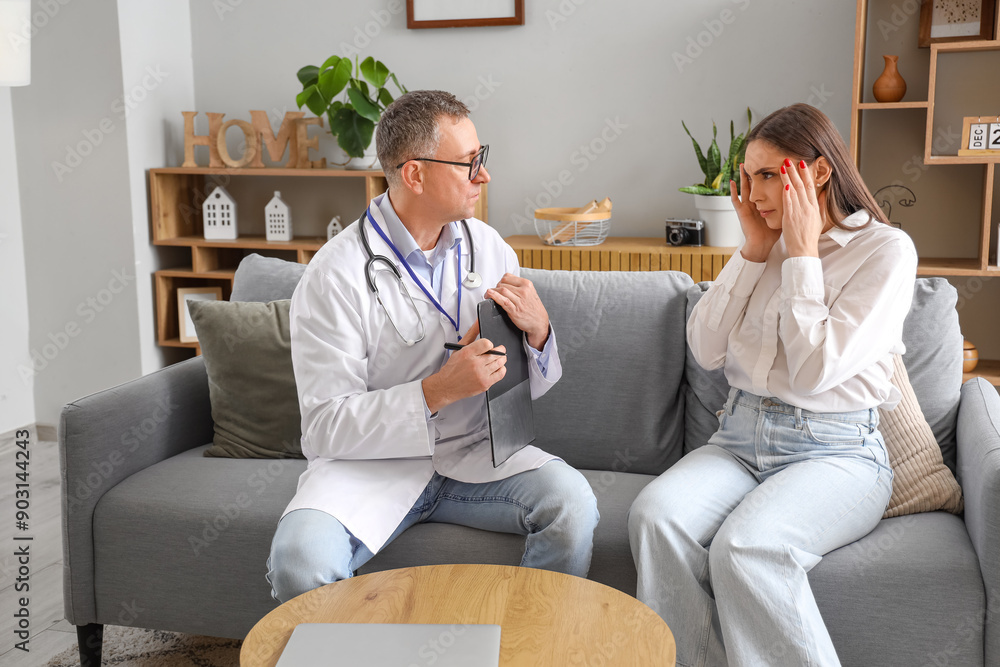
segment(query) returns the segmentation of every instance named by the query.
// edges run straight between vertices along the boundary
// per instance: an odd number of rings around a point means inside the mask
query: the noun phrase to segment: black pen
[[[445,349],[456,351],[461,350],[466,346],[461,344],[446,342],[444,345]],[[492,354],[498,356],[506,356],[505,352],[498,351],[494,349],[486,351],[486,354]]]

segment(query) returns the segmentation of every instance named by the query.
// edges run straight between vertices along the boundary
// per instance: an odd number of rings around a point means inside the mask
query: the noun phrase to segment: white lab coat
[[[303,507],[331,513],[375,554],[380,550],[436,472],[465,483],[494,481],[536,468],[556,457],[530,445],[516,453],[498,468],[493,468],[484,394],[456,402],[427,421],[421,380],[438,371],[448,358],[443,343],[457,340],[455,328],[418,287],[384,241],[366,220],[363,229],[374,254],[387,256],[398,267],[424,325],[425,338],[411,347],[405,346],[363,278],[367,257],[358,235],[363,226],[353,223],[321,248],[312,259],[292,297],[290,316],[291,350],[302,416],[302,448],[309,465],[299,480],[297,492],[283,514]],[[467,220],[475,247],[476,270],[483,278],[481,286],[471,289],[463,287],[460,324],[463,335],[476,318],[476,308],[487,288],[495,286],[505,272],[519,274],[516,255],[496,231],[477,219]],[[403,334],[414,340],[420,331],[413,311],[386,270],[377,281],[383,301]],[[562,375],[553,332],[546,378],[529,352],[529,373],[532,398],[543,395]],[[442,306],[454,317],[458,297],[453,255],[443,271]],[[368,209],[383,231],[387,229],[381,207],[391,207],[388,196],[374,199]],[[469,239],[463,239],[461,250],[462,279],[469,271]],[[456,236],[465,235],[460,222],[451,223]],[[379,261],[374,268],[388,268]]]

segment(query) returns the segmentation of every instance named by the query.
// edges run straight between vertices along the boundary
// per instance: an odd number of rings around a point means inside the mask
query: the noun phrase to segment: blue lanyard
[[[369,210],[366,210],[366,214],[374,229],[390,248],[406,270],[415,283],[431,301],[436,308],[445,316],[454,327],[457,334],[461,335],[460,326],[461,304],[461,239],[458,240],[458,251],[456,259],[456,282],[458,297],[457,321],[449,315],[443,307],[425,286],[396,247],[376,223]]]

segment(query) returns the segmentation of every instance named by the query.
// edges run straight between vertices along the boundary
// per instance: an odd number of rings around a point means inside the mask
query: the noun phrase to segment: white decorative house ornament
[[[204,236],[205,240],[233,240],[237,238],[237,209],[236,202],[223,187],[217,186],[208,196],[202,205]]]
[[[274,196],[266,206],[265,211],[266,241],[292,241],[291,219],[291,215],[289,207],[281,198],[279,191],[275,191]]]
[[[327,240],[331,239],[342,231],[344,230],[341,223],[340,216],[335,216],[330,222],[327,227]]]

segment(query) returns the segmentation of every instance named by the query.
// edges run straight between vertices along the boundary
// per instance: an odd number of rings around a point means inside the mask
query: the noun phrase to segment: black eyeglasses
[[[459,166],[465,166],[469,167],[469,180],[472,181],[477,177],[481,167],[485,165],[487,160],[489,149],[489,145],[483,145],[470,163],[446,161],[428,158],[412,158],[403,162],[396,166],[398,170],[408,161],[424,161]]]

